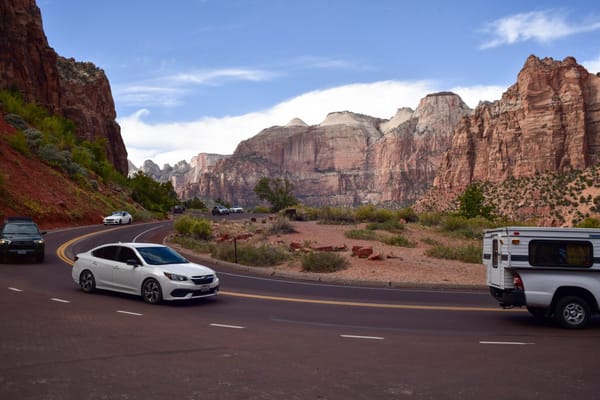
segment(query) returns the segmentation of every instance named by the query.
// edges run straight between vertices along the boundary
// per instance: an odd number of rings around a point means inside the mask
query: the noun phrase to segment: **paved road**
[[[221,276],[223,293],[218,298],[151,307],[135,297],[105,293],[86,295],[71,281],[69,265],[55,255],[55,250],[72,239],[100,230],[101,235],[92,235],[62,247],[68,256],[107,241],[160,241],[170,226],[160,223],[117,227],[88,227],[50,232],[47,236],[47,256],[44,264],[19,263],[0,265],[0,399],[16,399],[398,399],[595,398],[600,388],[596,374],[599,356],[600,321],[595,318],[590,329],[575,332],[558,329],[553,324],[536,322],[525,312],[500,310],[486,292],[408,290],[339,286],[274,279],[258,275],[246,276],[236,269],[219,264],[215,266]]]

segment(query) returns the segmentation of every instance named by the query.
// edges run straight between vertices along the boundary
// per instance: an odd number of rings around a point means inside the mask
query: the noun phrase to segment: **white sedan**
[[[103,218],[103,221],[104,225],[112,225],[131,224],[132,222],[132,216],[126,211],[115,211],[109,216]]]
[[[89,293],[97,289],[102,289],[142,296],[143,300],[151,304],[157,304],[164,300],[183,300],[214,296],[218,294],[220,283],[215,271],[205,266],[190,262],[174,250],[164,245],[149,243],[114,243],[100,246],[83,253],[77,254],[72,271],[72,278],[84,292]]]

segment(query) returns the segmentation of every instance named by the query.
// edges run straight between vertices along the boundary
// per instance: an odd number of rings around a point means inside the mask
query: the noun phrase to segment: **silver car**
[[[90,293],[97,289],[102,289],[142,296],[143,300],[151,304],[156,304],[164,300],[186,300],[214,296],[218,294],[220,284],[219,279],[215,271],[205,266],[190,262],[174,250],[164,245],[149,243],[114,243],[100,246],[83,253],[77,254],[72,271],[72,278],[84,292]]]

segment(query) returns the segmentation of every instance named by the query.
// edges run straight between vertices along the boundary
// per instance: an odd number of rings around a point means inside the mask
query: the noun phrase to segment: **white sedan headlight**
[[[185,276],[176,274],[168,272],[164,272],[164,275],[169,279],[173,281],[186,281],[189,279]]]

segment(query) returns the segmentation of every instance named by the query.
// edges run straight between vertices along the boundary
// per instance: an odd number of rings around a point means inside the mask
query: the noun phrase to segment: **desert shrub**
[[[266,235],[271,235],[284,234],[293,233],[297,232],[292,225],[289,220],[280,216],[278,216],[266,227],[265,232]]]
[[[211,242],[203,241],[196,240],[188,236],[178,236],[174,237],[170,237],[169,241],[178,244],[185,248],[193,251],[197,253],[211,253],[213,250],[215,245]]]
[[[436,212],[427,212],[419,215],[419,221],[421,225],[426,226],[439,226],[443,217],[443,214]]]
[[[195,239],[208,240],[212,235],[212,227],[211,222],[203,218],[199,218],[194,220],[192,224],[190,233]]]
[[[41,144],[43,140],[43,136],[42,132],[37,129],[33,128],[28,128],[23,131],[24,134],[28,144],[31,149],[37,150]]]
[[[183,216],[175,220],[174,225],[174,230],[180,234],[191,236],[196,239],[208,240],[212,234],[212,226],[210,221],[206,219],[202,218],[198,218],[187,216]]]
[[[16,114],[8,113],[10,114],[6,114],[4,118],[6,122],[12,126],[16,129],[22,131],[24,131],[29,128],[29,126],[21,116]]]
[[[403,223],[396,219],[392,219],[382,222],[371,222],[366,225],[366,229],[371,230],[383,230],[391,232],[398,232],[402,231],[406,228]]]
[[[391,210],[378,208],[372,205],[367,205],[358,207],[355,212],[355,216],[356,220],[360,221],[383,222],[394,219],[398,218],[397,213]]]
[[[10,136],[8,140],[9,144],[12,148],[26,157],[30,157],[31,154],[28,145],[27,140],[23,132],[19,131],[15,134]]]
[[[355,218],[354,214],[352,210],[347,208],[341,208],[325,207],[319,211],[319,218],[321,221],[321,223],[328,224],[351,224],[355,222]]]
[[[482,251],[481,246],[477,245],[455,246],[450,247],[441,245],[438,245],[426,250],[425,255],[436,258],[445,259],[456,260],[467,263],[482,263]]]
[[[379,235],[374,231],[370,230],[358,229],[352,229],[354,230],[345,231],[344,234],[347,238],[359,240],[377,240],[379,239]]]
[[[421,239],[422,242],[432,246],[435,246],[440,244],[441,243],[432,238],[426,237],[428,238],[425,238]]]
[[[236,262],[243,265],[254,266],[274,266],[282,263],[287,259],[288,255],[282,248],[266,244],[256,247],[250,244],[235,245],[228,242],[215,245],[211,254],[213,257],[230,262]]]
[[[440,230],[459,236],[471,239],[478,239],[482,238],[484,229],[490,228],[496,226],[489,220],[482,217],[466,218],[462,216],[454,215],[449,215],[442,218],[440,225]]]
[[[257,206],[254,208],[254,212],[257,213],[262,213],[262,214],[266,213],[270,213],[271,211],[272,210],[268,207],[264,206]]]
[[[417,245],[416,244],[405,237],[401,235],[396,235],[398,236],[385,237],[381,237],[380,241],[386,244],[395,246],[404,247],[414,247]]]
[[[398,218],[405,220],[407,222],[416,222],[419,220],[418,216],[412,208],[408,207],[398,210],[397,214]]]
[[[600,221],[596,218],[587,217],[576,225],[576,227],[583,228],[600,228]]]
[[[338,254],[330,252],[314,252],[303,255],[301,260],[302,270],[306,272],[335,272],[347,268],[349,264],[347,259]]]

